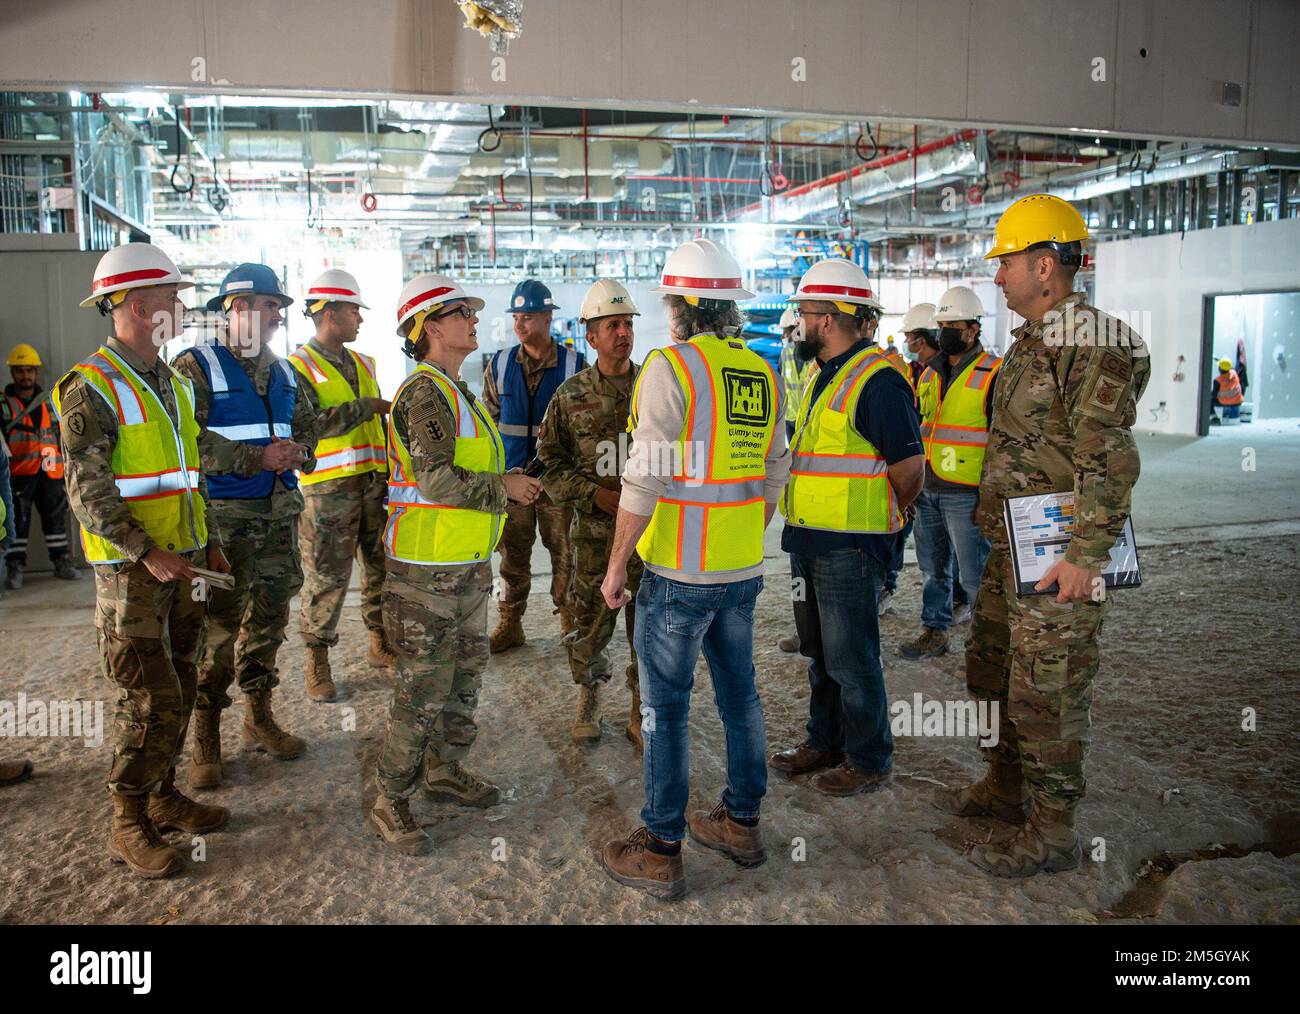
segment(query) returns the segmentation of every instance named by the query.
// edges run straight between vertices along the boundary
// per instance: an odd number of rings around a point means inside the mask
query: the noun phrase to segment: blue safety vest
[[[194,346],[193,351],[211,390],[212,396],[206,429],[220,436],[256,446],[269,445],[272,435],[285,439],[292,439],[292,425],[297,393],[297,372],[284,360],[278,360],[271,369],[268,389],[264,397],[259,394],[233,354],[222,345],[203,344]],[[269,497],[275,488],[277,478],[290,488],[298,486],[297,473],[287,471],[278,475],[272,470],[263,470],[252,477],[235,474],[206,474],[208,490],[212,499],[255,499]]]
[[[526,466],[534,457],[542,420],[550,400],[562,382],[586,367],[585,358],[580,353],[557,343],[557,365],[544,371],[536,392],[530,395],[523,368],[516,359],[520,345],[496,352],[491,367],[496,384],[500,407],[499,429],[505,448],[507,469]]]

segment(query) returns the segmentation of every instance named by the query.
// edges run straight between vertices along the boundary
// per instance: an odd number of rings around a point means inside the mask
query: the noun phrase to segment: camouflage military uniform
[[[236,586],[230,590],[210,589],[208,608],[208,637],[199,680],[197,710],[224,709],[232,703],[227,691],[236,679],[242,692],[269,691],[278,685],[276,657],[285,635],[292,598],[302,586],[303,576],[299,560],[297,520],[304,507],[302,492],[277,480],[271,496],[261,499],[212,499],[210,516],[230,538],[223,545]],[[206,429],[213,394],[194,352],[186,351],[176,357],[172,367],[193,381],[200,434],[199,445],[205,474],[235,473],[251,477],[261,471],[261,446],[226,439]],[[304,384],[299,383],[291,427],[294,440],[314,452],[317,420],[310,400],[302,395]],[[259,394],[265,394],[270,384],[270,371],[279,359],[264,345],[255,356],[235,355]],[[304,470],[314,468],[314,458],[307,459]]]
[[[405,797],[412,792],[422,769],[463,759],[478,735],[475,717],[482,673],[488,660],[487,610],[491,589],[491,566],[486,562],[463,566],[432,566],[408,563],[388,558],[383,596],[383,622],[396,656],[397,684],[377,765],[379,788],[388,797]],[[466,471],[453,464],[457,422],[436,382],[422,375],[411,381],[394,406],[392,423],[404,445],[409,449],[420,494],[432,502],[502,514],[506,505],[505,485],[499,475]],[[462,381],[456,381],[465,399],[474,398]]]
[[[573,511],[570,533],[574,566],[569,598],[577,635],[566,644],[575,684],[606,683],[612,674],[606,648],[617,624],[617,613],[606,606],[601,590],[615,530],[615,518],[594,505],[596,492],[601,488],[618,492],[630,436],[625,432],[638,365],[632,364],[627,376],[606,378],[594,364],[561,384],[548,407],[538,445],[538,456],[546,467],[542,482],[553,503]],[[628,563],[628,592],[632,599],[625,608],[625,625],[632,660],[625,673],[629,688],[638,686],[636,657],[633,645],[634,603],[642,572],[641,559],[634,554]]]
[[[569,533],[572,515],[571,507],[555,504],[545,492],[532,505],[510,504],[499,548],[501,588],[500,605],[502,612],[510,611],[521,616],[526,609],[531,586],[531,557],[538,530],[552,561],[551,597],[556,610],[567,608],[573,561]],[[544,370],[558,366],[558,355],[554,342],[548,356],[539,360],[528,355],[520,346],[516,353],[524,373],[529,392],[537,391]],[[494,373],[487,369],[484,378],[483,402],[495,422],[500,422],[500,405]]]
[[[306,645],[332,647],[338,642],[337,628],[352,571],[353,557],[358,557],[361,565],[361,616],[368,631],[383,630],[381,599],[384,579],[383,531],[385,522],[386,471],[380,470],[301,486],[306,504],[298,526],[304,578],[300,610],[300,632]],[[361,398],[322,410],[315,387],[299,378],[299,397],[306,395],[317,415],[316,439],[343,435],[374,414],[367,400]],[[329,361],[359,396],[359,383],[354,359],[348,355],[336,356],[313,339],[307,343],[316,353]]]
[[[66,480],[70,503],[82,527],[114,544],[130,562],[96,565],[96,624],[103,674],[118,687],[109,790],[116,794],[137,796],[156,791],[180,755],[196,696],[198,658],[204,646],[205,603],[184,583],[159,583],[139,561],[154,545],[118,492],[111,460],[119,431],[116,414],[82,377],[73,372],[60,381],[61,410],[60,435],[66,461]],[[110,337],[105,344],[128,364],[159,397],[174,425],[178,422],[170,369],[160,358],[151,369],[126,345]],[[208,547],[220,546],[219,530],[209,505],[207,517]],[[205,550],[181,554],[191,565],[206,566]],[[198,494],[208,503],[206,482],[200,477]]]
[[[1054,594],[1017,596],[1002,511],[1005,497],[1074,489],[1076,493],[1075,528],[1064,558],[1074,565],[1101,570],[1129,512],[1131,491],[1139,474],[1139,456],[1130,430],[1151,369],[1142,340],[1118,321],[1087,305],[1077,292],[1055,306],[1054,312],[1094,316],[1104,332],[1119,338],[1112,346],[1061,344],[1060,329],[1037,321],[1019,327],[1002,365],[994,399],[980,495],[980,523],[992,546],[978,595],[966,655],[968,689],[977,700],[999,702],[1001,738],[995,747],[984,749],[986,761],[1020,766],[1036,806],[1070,814],[1085,792],[1084,763],[1089,741],[1092,689],[1099,663],[1097,640],[1109,602],[1058,605]]]

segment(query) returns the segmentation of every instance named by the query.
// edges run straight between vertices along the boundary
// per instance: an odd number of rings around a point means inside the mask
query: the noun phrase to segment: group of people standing
[[[1001,706],[1001,734],[984,779],[946,794],[940,804],[959,816],[994,816],[1020,825],[1011,837],[975,849],[970,858],[989,872],[1017,877],[1079,865],[1074,813],[1082,794],[1089,707],[1104,602],[1094,597],[1095,578],[1123,524],[1138,463],[1129,428],[1148,373],[1139,338],[1123,349],[1064,346],[1043,339],[1043,317],[1060,307],[1089,308],[1072,286],[1087,228],[1071,206],[1042,194],[1016,202],[1002,217],[991,253],[1009,306],[1027,319],[1005,361],[982,351],[975,294],[955,288],[909,337],[939,345],[916,384],[873,341],[881,308],[859,266],[836,258],[813,265],[790,300],[809,370],[792,417],[778,375],[741,340],[742,272],[729,252],[706,238],[685,243],[667,258],[660,283],[672,342],[632,363],[636,307],[625,287],[605,279],[590,287],[579,313],[595,363],[550,338],[551,294],[539,281],[522,282],[510,300],[519,344],[490,358],[480,399],[459,374],[478,346],[479,300],[446,275],[419,274],[402,288],[395,329],[414,368],[389,402],[380,395],[374,361],[349,349],[367,308],[351,275],[326,271],[305,294],[316,336],[283,360],[269,346],[292,300],[264,264],[234,268],[211,301],[222,333],[164,363],[159,350],[182,330],[184,278],[160,249],[132,243],[104,255],[86,301],[112,319],[114,335],[57,383],[54,396],[68,492],[96,578],[96,621],[104,670],[117,687],[108,854],[144,877],[169,876],[185,864],[163,832],[209,833],[227,822],[227,810],[183,795],[175,779],[191,719],[190,789],[222,784],[221,718],[235,683],[245,697],[244,742],[286,760],[308,748],[271,711],[291,598],[301,587],[306,696],[323,704],[340,698],[330,660],[354,556],[360,559],[369,662],[394,669],[395,688],[378,757],[370,825],[396,851],[422,855],[433,845],[409,806],[416,789],[472,807],[497,805],[501,789],[464,763],[475,740],[477,699],[489,656],[520,646],[537,529],[552,556],[551,592],[577,693],[572,739],[588,745],[601,739],[600,687],[613,676],[607,649],[622,610],[631,649],[628,737],[641,748],[645,802],[638,830],[603,847],[600,863],[615,881],[665,897],[683,894],[685,837],[751,868],[767,858],[758,823],[770,768],[838,797],[888,785],[893,752],[879,643],[878,609],[908,521],[932,535],[919,654],[932,653],[951,610],[950,545],[976,606],[966,665],[970,693]],[[762,703],[755,686],[752,626],[764,580],[763,533],[779,508],[791,564],[797,648],[808,660],[811,711],[804,740],[768,756]],[[1000,502],[1009,494],[1075,490],[1076,524],[1066,556],[1045,579],[1057,593],[1021,599],[1011,580]],[[689,813],[688,719],[696,662],[703,652],[726,733],[727,778],[716,805]],[[502,552],[497,627],[488,635],[492,552]]]

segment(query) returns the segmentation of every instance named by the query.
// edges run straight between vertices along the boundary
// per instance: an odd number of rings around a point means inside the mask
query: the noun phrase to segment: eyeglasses
[[[439,320],[457,315],[459,315],[467,320],[475,316],[476,311],[467,304],[459,304],[446,312],[435,316],[434,319]]]

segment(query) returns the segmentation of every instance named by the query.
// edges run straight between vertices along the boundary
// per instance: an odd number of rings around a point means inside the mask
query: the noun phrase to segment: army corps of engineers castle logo
[[[766,425],[771,411],[771,391],[768,377],[759,372],[728,368],[723,368],[722,373],[726,390],[726,419],[729,424],[756,426]]]

